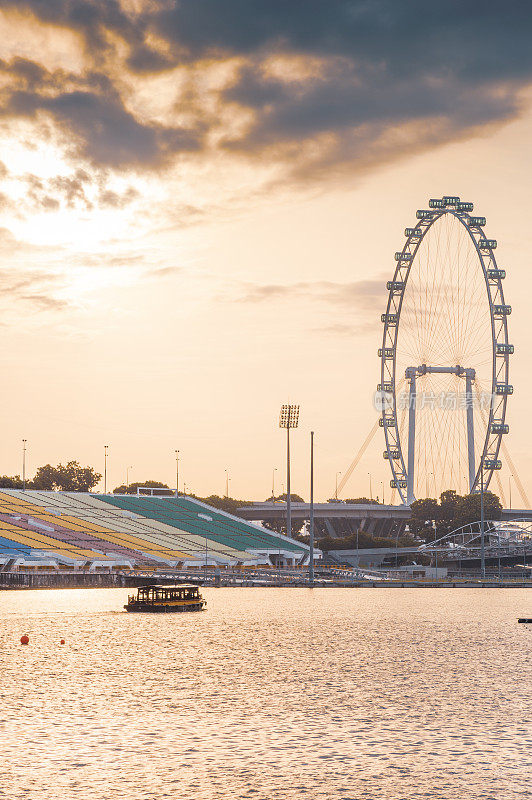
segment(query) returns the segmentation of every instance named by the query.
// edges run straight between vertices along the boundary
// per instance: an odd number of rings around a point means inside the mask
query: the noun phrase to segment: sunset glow
[[[224,470],[230,466],[234,496],[267,497],[273,468],[283,464],[283,441],[275,427],[278,405],[290,399],[301,403],[301,425],[294,437],[294,492],[308,493],[307,437],[311,427],[317,431],[317,495],[331,497],[336,471],[346,469],[376,420],[371,398],[379,376],[380,317],[402,232],[429,197],[451,192],[472,201],[499,242],[498,255],[507,271],[514,359],[509,448],[526,484],[532,477],[531,439],[524,421],[532,383],[526,369],[528,250],[532,66],[529,55],[529,14],[509,14],[502,28],[496,12],[486,7],[481,32],[470,7],[453,16],[450,6],[416,16],[416,47],[408,39],[398,4],[330,3],[288,4],[229,4],[76,0],[72,3],[4,2],[0,14],[0,159],[2,327],[3,370],[17,391],[2,393],[4,473],[20,473],[20,440],[28,438],[28,468],[74,458],[101,468],[104,441],[109,443],[110,485],[123,483],[127,464],[136,464],[142,475],[172,483],[175,447],[181,450],[185,483],[200,494],[223,492]],[[368,451],[346,489],[346,496],[367,495],[368,472],[389,501],[389,475],[380,443]],[[503,487],[511,473],[503,465]]]

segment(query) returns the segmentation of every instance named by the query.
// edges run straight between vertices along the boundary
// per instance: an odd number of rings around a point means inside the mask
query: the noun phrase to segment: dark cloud
[[[118,93],[113,92],[102,95],[95,92],[78,90],[64,92],[51,96],[25,91],[13,91],[4,105],[3,112],[6,116],[34,117],[39,111],[49,113],[67,133],[73,136],[79,154],[98,166],[119,168],[150,167],[159,167],[172,155],[178,152],[196,150],[200,144],[201,133],[182,129],[166,128],[160,124],[150,124],[139,122],[131,112],[127,111]]]
[[[114,168],[159,168],[178,154],[198,151],[205,147],[205,133],[220,121],[207,116],[199,89],[186,98],[187,110],[196,121],[188,129],[137,118],[124,99],[119,71],[125,46],[127,68],[134,73],[157,73],[184,64],[201,69],[202,60],[239,56],[243,63],[233,85],[221,91],[221,100],[250,112],[252,123],[223,142],[225,149],[261,158],[266,151],[301,178],[348,163],[361,167],[414,150],[465,136],[484,124],[504,121],[520,113],[521,89],[532,81],[532,12],[528,0],[477,0],[428,3],[417,0],[267,0],[156,0],[140,4],[137,13],[113,0],[4,0],[1,7],[30,12],[43,21],[71,29],[82,35],[95,69],[82,77],[48,72],[38,63],[23,59],[0,63],[0,71],[11,73],[12,82],[0,97],[5,116],[51,116],[76,145],[77,153],[95,165]],[[312,68],[305,73],[289,67],[272,72],[269,56],[299,56]],[[176,103],[185,102],[176,89]]]
[[[91,178],[84,170],[78,169],[73,175],[69,176],[60,175],[46,180],[40,178],[32,174],[27,174],[22,177],[28,187],[24,200],[30,210],[45,211],[56,211],[63,205],[70,208],[81,207],[86,210],[90,210],[92,206],[85,193],[85,186],[91,183]]]
[[[139,120],[126,107],[124,99],[109,76],[100,71],[90,71],[80,76],[60,70],[50,72],[36,62],[20,58],[15,58],[8,62],[0,60],[0,73],[4,75],[7,83],[0,93],[0,115],[6,118],[19,117],[36,118],[38,114],[44,114],[53,119],[70,141],[72,150],[99,168],[158,168],[179,152],[196,150],[200,147],[204,131],[200,124],[197,129],[178,128]]]
[[[49,188],[59,193],[64,199],[67,206],[73,208],[80,205],[89,211],[93,206],[86,193],[86,187],[92,183],[91,177],[84,169],[77,169],[73,175],[67,176],[60,175],[53,178],[48,181]]]
[[[81,167],[68,174],[58,175],[47,179],[43,179],[30,173],[20,177],[26,183],[27,189],[23,203],[19,203],[19,212],[22,205],[31,210],[45,211],[50,210],[54,211],[61,207],[91,211],[96,206],[114,208],[124,208],[139,197],[139,192],[132,185],[120,192],[107,188],[109,179],[108,171],[101,170],[90,173]],[[0,194],[0,207],[3,198]]]
[[[98,198],[99,205],[115,208],[122,208],[124,207],[139,197],[139,192],[133,187],[129,187],[126,191],[120,193],[107,189],[100,191]]]
[[[530,38],[532,23],[529,3],[525,0],[510,0],[503,5],[499,0],[472,0],[468,4],[458,0],[428,4],[420,0],[295,0],[227,0],[221,5],[218,0],[181,0],[177,3],[152,6],[141,18],[143,25],[175,47],[176,57],[196,58],[217,52],[246,55],[268,52],[290,52],[321,56],[342,55],[356,63],[382,67],[398,78],[416,79],[416,72],[447,77],[454,74],[469,80],[480,81],[528,76],[532,65]]]

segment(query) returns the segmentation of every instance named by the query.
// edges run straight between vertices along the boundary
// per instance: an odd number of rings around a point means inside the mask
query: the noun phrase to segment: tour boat
[[[201,611],[206,607],[206,602],[202,597],[196,584],[179,584],[177,585],[151,585],[139,587],[136,596],[128,596],[128,603],[123,607],[129,612],[180,612]]]

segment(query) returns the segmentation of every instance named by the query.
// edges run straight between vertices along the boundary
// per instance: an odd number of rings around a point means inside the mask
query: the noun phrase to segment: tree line
[[[39,467],[32,479],[28,479],[24,482],[20,475],[10,476],[0,476],[0,488],[23,489],[25,484],[26,489],[54,491],[60,490],[69,491],[89,492],[98,484],[102,476],[91,467],[87,466],[83,467],[76,461],[70,461],[64,465],[60,463],[55,467],[49,464]]]

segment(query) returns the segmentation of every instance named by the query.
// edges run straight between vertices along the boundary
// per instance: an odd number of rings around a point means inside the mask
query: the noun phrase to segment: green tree
[[[238,515],[238,510],[240,507],[252,505],[253,503],[249,501],[239,500],[229,497],[221,497],[217,495],[212,495],[203,498],[199,497],[195,498],[200,501],[231,514]]]
[[[426,498],[414,501],[411,505],[411,518],[409,522],[409,529],[411,534],[419,537],[426,541],[434,538],[434,526],[436,521],[440,519],[440,508],[437,500],[432,498]]]
[[[0,476],[0,488],[20,489],[23,488],[23,481],[19,475],[13,476],[12,477],[3,475],[5,476]]]
[[[285,508],[282,511],[283,516],[276,519],[271,519],[264,523],[265,527],[283,535],[287,535],[287,529]],[[303,525],[301,520],[297,520],[292,519],[291,524],[291,533],[292,537],[298,537]],[[291,503],[302,503],[306,501],[300,496],[291,492],[290,495]],[[286,503],[288,495],[284,493],[274,497],[274,502],[282,503]],[[270,496],[265,502],[271,502],[272,498]]]
[[[361,498],[347,499],[345,501],[346,504],[363,504],[378,505],[379,501],[375,499],[371,499],[366,497],[359,497]]]
[[[421,537],[426,541],[444,536],[465,525],[480,520],[481,510],[481,499],[479,493],[460,496],[453,490],[446,490],[440,496],[440,502],[432,498],[417,500],[411,504],[411,518],[409,522],[409,529],[412,534]],[[484,494],[484,511],[486,519],[500,519],[502,508],[499,498],[487,490]]]
[[[60,464],[55,467],[49,464],[39,467],[36,472],[34,479],[28,484],[28,488],[44,490],[57,490],[79,492],[89,492],[100,480],[102,476],[91,467],[83,467],[76,461],[70,461],[66,465]]]
[[[479,493],[476,493],[460,497],[456,510],[455,521],[458,523],[456,527],[480,520],[481,512],[481,498]],[[490,491],[484,491],[484,513],[485,519],[496,520],[501,519],[502,506],[498,497]]]

